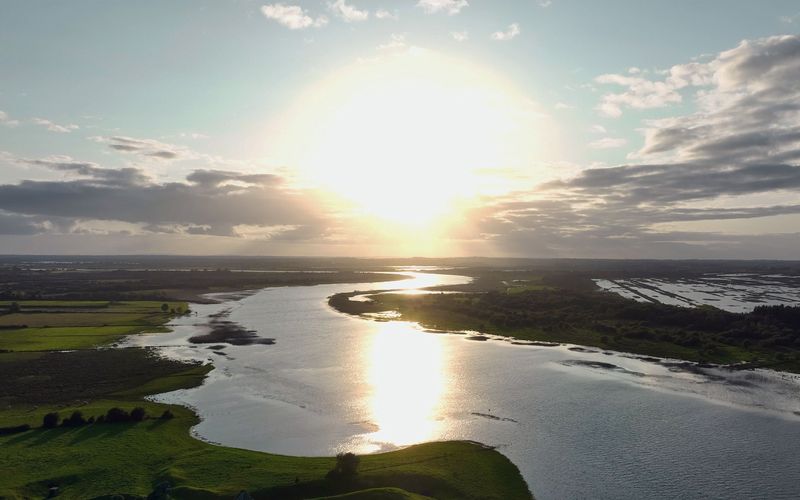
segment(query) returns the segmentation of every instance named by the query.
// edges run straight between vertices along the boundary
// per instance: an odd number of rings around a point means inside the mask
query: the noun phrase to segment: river
[[[503,340],[475,341],[464,335],[429,333],[410,322],[374,321],[342,315],[326,305],[328,296],[344,291],[403,288],[411,291],[425,286],[464,283],[468,277],[411,272],[412,279],[396,282],[270,288],[218,304],[191,306],[197,314],[175,320],[172,333],[130,337],[128,344],[158,346],[165,355],[181,359],[210,360],[217,367],[201,387],[156,396],[156,400],[193,406],[203,419],[192,431],[200,438],[223,445],[290,455],[330,455],[340,451],[372,453],[430,440],[470,439],[495,446],[519,467],[534,494],[539,500],[583,498],[634,499],[655,498],[800,498],[800,381],[796,375],[763,371],[688,370],[619,353],[586,352],[573,346],[519,346]],[[274,345],[229,346],[220,354],[187,341],[205,325],[208,315],[231,307],[229,319],[277,341]]]

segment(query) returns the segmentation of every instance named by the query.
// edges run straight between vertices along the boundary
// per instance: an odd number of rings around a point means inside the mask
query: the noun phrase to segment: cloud
[[[186,147],[165,143],[151,139],[142,139],[123,136],[113,136],[109,137],[99,136],[97,137],[91,137],[94,141],[105,144],[111,149],[119,152],[138,155],[143,157],[164,160],[172,160],[192,158],[198,156]]]
[[[562,102],[557,102],[554,107],[558,110],[562,110],[573,109],[576,107]]]
[[[149,177],[141,169],[129,167],[116,169],[101,167],[95,163],[78,161],[68,156],[51,156],[41,159],[13,158],[16,163],[34,166],[90,178],[90,183],[109,183],[125,185],[135,185],[149,182]]]
[[[604,126],[598,124],[594,124],[589,127],[589,131],[593,133],[599,133],[604,134],[608,131],[607,130]]]
[[[261,11],[264,16],[292,30],[299,30],[311,27],[323,27],[329,22],[325,16],[319,16],[312,19],[302,7],[295,5],[288,5],[280,3],[275,3],[262,6]]]
[[[273,174],[253,174],[216,170],[196,170],[190,173],[183,182],[156,183],[141,171],[133,168],[115,169],[101,167],[93,163],[76,161],[67,157],[36,159],[22,159],[18,161],[76,175],[77,179],[58,181],[23,181],[17,184],[0,185],[0,219],[0,226],[17,234],[32,232],[34,227],[39,233],[54,227],[66,228],[75,227],[81,221],[104,221],[108,224],[131,224],[151,232],[162,228],[187,234],[210,234],[229,237],[237,235],[236,227],[241,225],[260,226],[291,226],[299,228],[308,225],[325,226],[325,217],[319,206],[318,196],[308,192],[291,190],[285,186],[281,177]]]
[[[34,118],[32,121],[34,124],[42,126],[53,132],[64,133],[68,133],[73,131],[79,129],[79,126],[74,124],[61,125],[53,122],[49,120],[41,118]]]
[[[377,47],[378,50],[387,50],[402,49],[407,47],[406,38],[404,34],[392,34],[389,41],[385,43],[378,46]]]
[[[784,36],[745,41],[700,63],[695,61],[669,69],[659,80],[669,88],[691,91],[696,111],[646,122],[644,147],[633,155],[636,162],[617,166],[586,168],[573,176],[489,201],[467,217],[473,219],[470,228],[499,252],[513,255],[680,258],[722,257],[739,258],[796,258],[800,253],[800,229],[787,228],[787,234],[760,234],[764,225],[755,219],[784,217],[796,222],[800,216],[800,103],[800,36]],[[734,234],[706,229],[689,231],[687,224],[706,220],[705,229],[719,221],[743,221],[741,228],[750,228],[751,234]],[[640,81],[618,80],[629,75],[617,75],[603,80],[638,85]],[[597,146],[616,145],[607,137],[591,143]],[[594,128],[597,133],[605,133],[605,128]]]
[[[625,108],[642,109],[661,108],[684,101],[681,90],[693,87],[709,86],[714,83],[721,60],[717,58],[709,62],[692,62],[673,66],[667,71],[662,72],[665,77],[657,81],[643,76],[645,72],[635,67],[628,68],[628,74],[604,74],[595,78],[595,82],[602,85],[613,85],[627,88],[622,92],[605,94],[596,108],[601,114],[611,117],[620,117]]]
[[[375,18],[382,20],[398,20],[399,18],[397,11],[391,12],[385,9],[379,9],[375,11]]]
[[[510,40],[516,37],[521,33],[521,29],[519,23],[512,23],[503,31],[499,31],[492,33],[491,38],[497,41],[505,41]]]
[[[537,2],[539,6],[544,8],[548,7],[552,5],[552,0],[537,0]]]
[[[277,175],[271,174],[245,174],[237,172],[218,170],[209,170],[202,169],[194,171],[187,175],[186,180],[197,185],[214,188],[229,184],[256,185],[276,185],[283,183],[283,178]]]
[[[783,23],[787,24],[791,24],[797,22],[800,18],[800,13],[792,15],[785,15],[780,17],[780,21]]]
[[[336,16],[341,18],[346,22],[357,22],[366,21],[369,16],[369,12],[366,10],[360,10],[352,5],[346,3],[345,0],[336,0],[333,2],[329,2],[328,7]]]
[[[9,115],[5,112],[4,111],[0,111],[0,124],[11,127],[17,126],[20,122],[17,120],[11,119]]]
[[[26,216],[0,211],[0,235],[31,235],[40,233],[44,228],[43,223],[34,217]]]
[[[456,41],[458,42],[462,42],[467,41],[469,37],[468,33],[465,29],[464,31],[456,31],[450,32],[450,36]]]
[[[589,147],[595,149],[611,149],[623,147],[627,144],[627,140],[623,138],[604,137],[600,139],[593,141],[589,143]]]
[[[422,8],[426,13],[431,14],[440,12],[444,12],[450,15],[458,14],[461,10],[469,5],[467,0],[419,0],[417,6]]]

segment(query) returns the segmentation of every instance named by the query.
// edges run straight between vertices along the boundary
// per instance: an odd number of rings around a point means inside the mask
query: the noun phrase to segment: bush
[[[31,426],[28,424],[22,424],[22,425],[7,427],[0,427],[0,435],[6,435],[19,433],[24,432],[30,430]]]
[[[357,475],[360,462],[360,458],[353,453],[349,452],[347,453],[339,453],[336,457],[336,466],[326,475],[330,479],[348,479]]]
[[[168,409],[161,414],[160,419],[165,420],[171,419],[174,418],[174,414]]]
[[[77,427],[82,426],[86,424],[86,420],[83,416],[82,412],[78,411],[74,411],[70,417],[63,420],[62,425],[66,427]]]
[[[56,412],[52,412],[47,414],[43,417],[42,427],[48,429],[57,427],[59,423],[59,414]]]
[[[136,407],[131,411],[130,416],[131,420],[135,422],[139,422],[143,421],[146,417],[146,411],[144,408],[140,407]]]
[[[117,407],[115,407],[108,410],[105,417],[105,422],[110,423],[130,422],[131,416],[125,411]]]

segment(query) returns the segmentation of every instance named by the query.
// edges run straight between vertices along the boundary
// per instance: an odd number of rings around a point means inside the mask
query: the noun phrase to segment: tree
[[[48,429],[57,427],[59,422],[59,414],[56,412],[46,413],[43,418],[42,427]]]
[[[336,457],[336,466],[328,474],[328,478],[351,478],[357,475],[360,462],[360,458],[353,453],[348,452],[346,453],[339,453]]]
[[[161,414],[160,419],[165,420],[171,419],[174,418],[174,414],[168,409]]]
[[[117,407],[115,407],[108,410],[105,417],[105,422],[110,423],[127,422],[131,420],[131,416],[125,411]]]
[[[9,309],[9,313],[17,313],[21,312],[21,307],[18,302],[15,301],[10,304]]]
[[[136,407],[131,411],[130,415],[131,419],[135,422],[139,422],[143,421],[146,417],[146,410],[142,407]]]
[[[161,306],[161,311],[165,313],[169,311],[169,306],[167,303],[163,303]]]
[[[71,416],[63,420],[62,425],[68,427],[78,427],[87,423],[81,411],[74,411]]]

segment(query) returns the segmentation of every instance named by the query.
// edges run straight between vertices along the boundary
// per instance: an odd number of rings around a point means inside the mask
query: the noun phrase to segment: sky
[[[490,256],[519,257],[800,259],[800,4],[793,1],[461,0],[308,0],[74,1],[0,0],[0,254],[199,254],[375,256]]]

